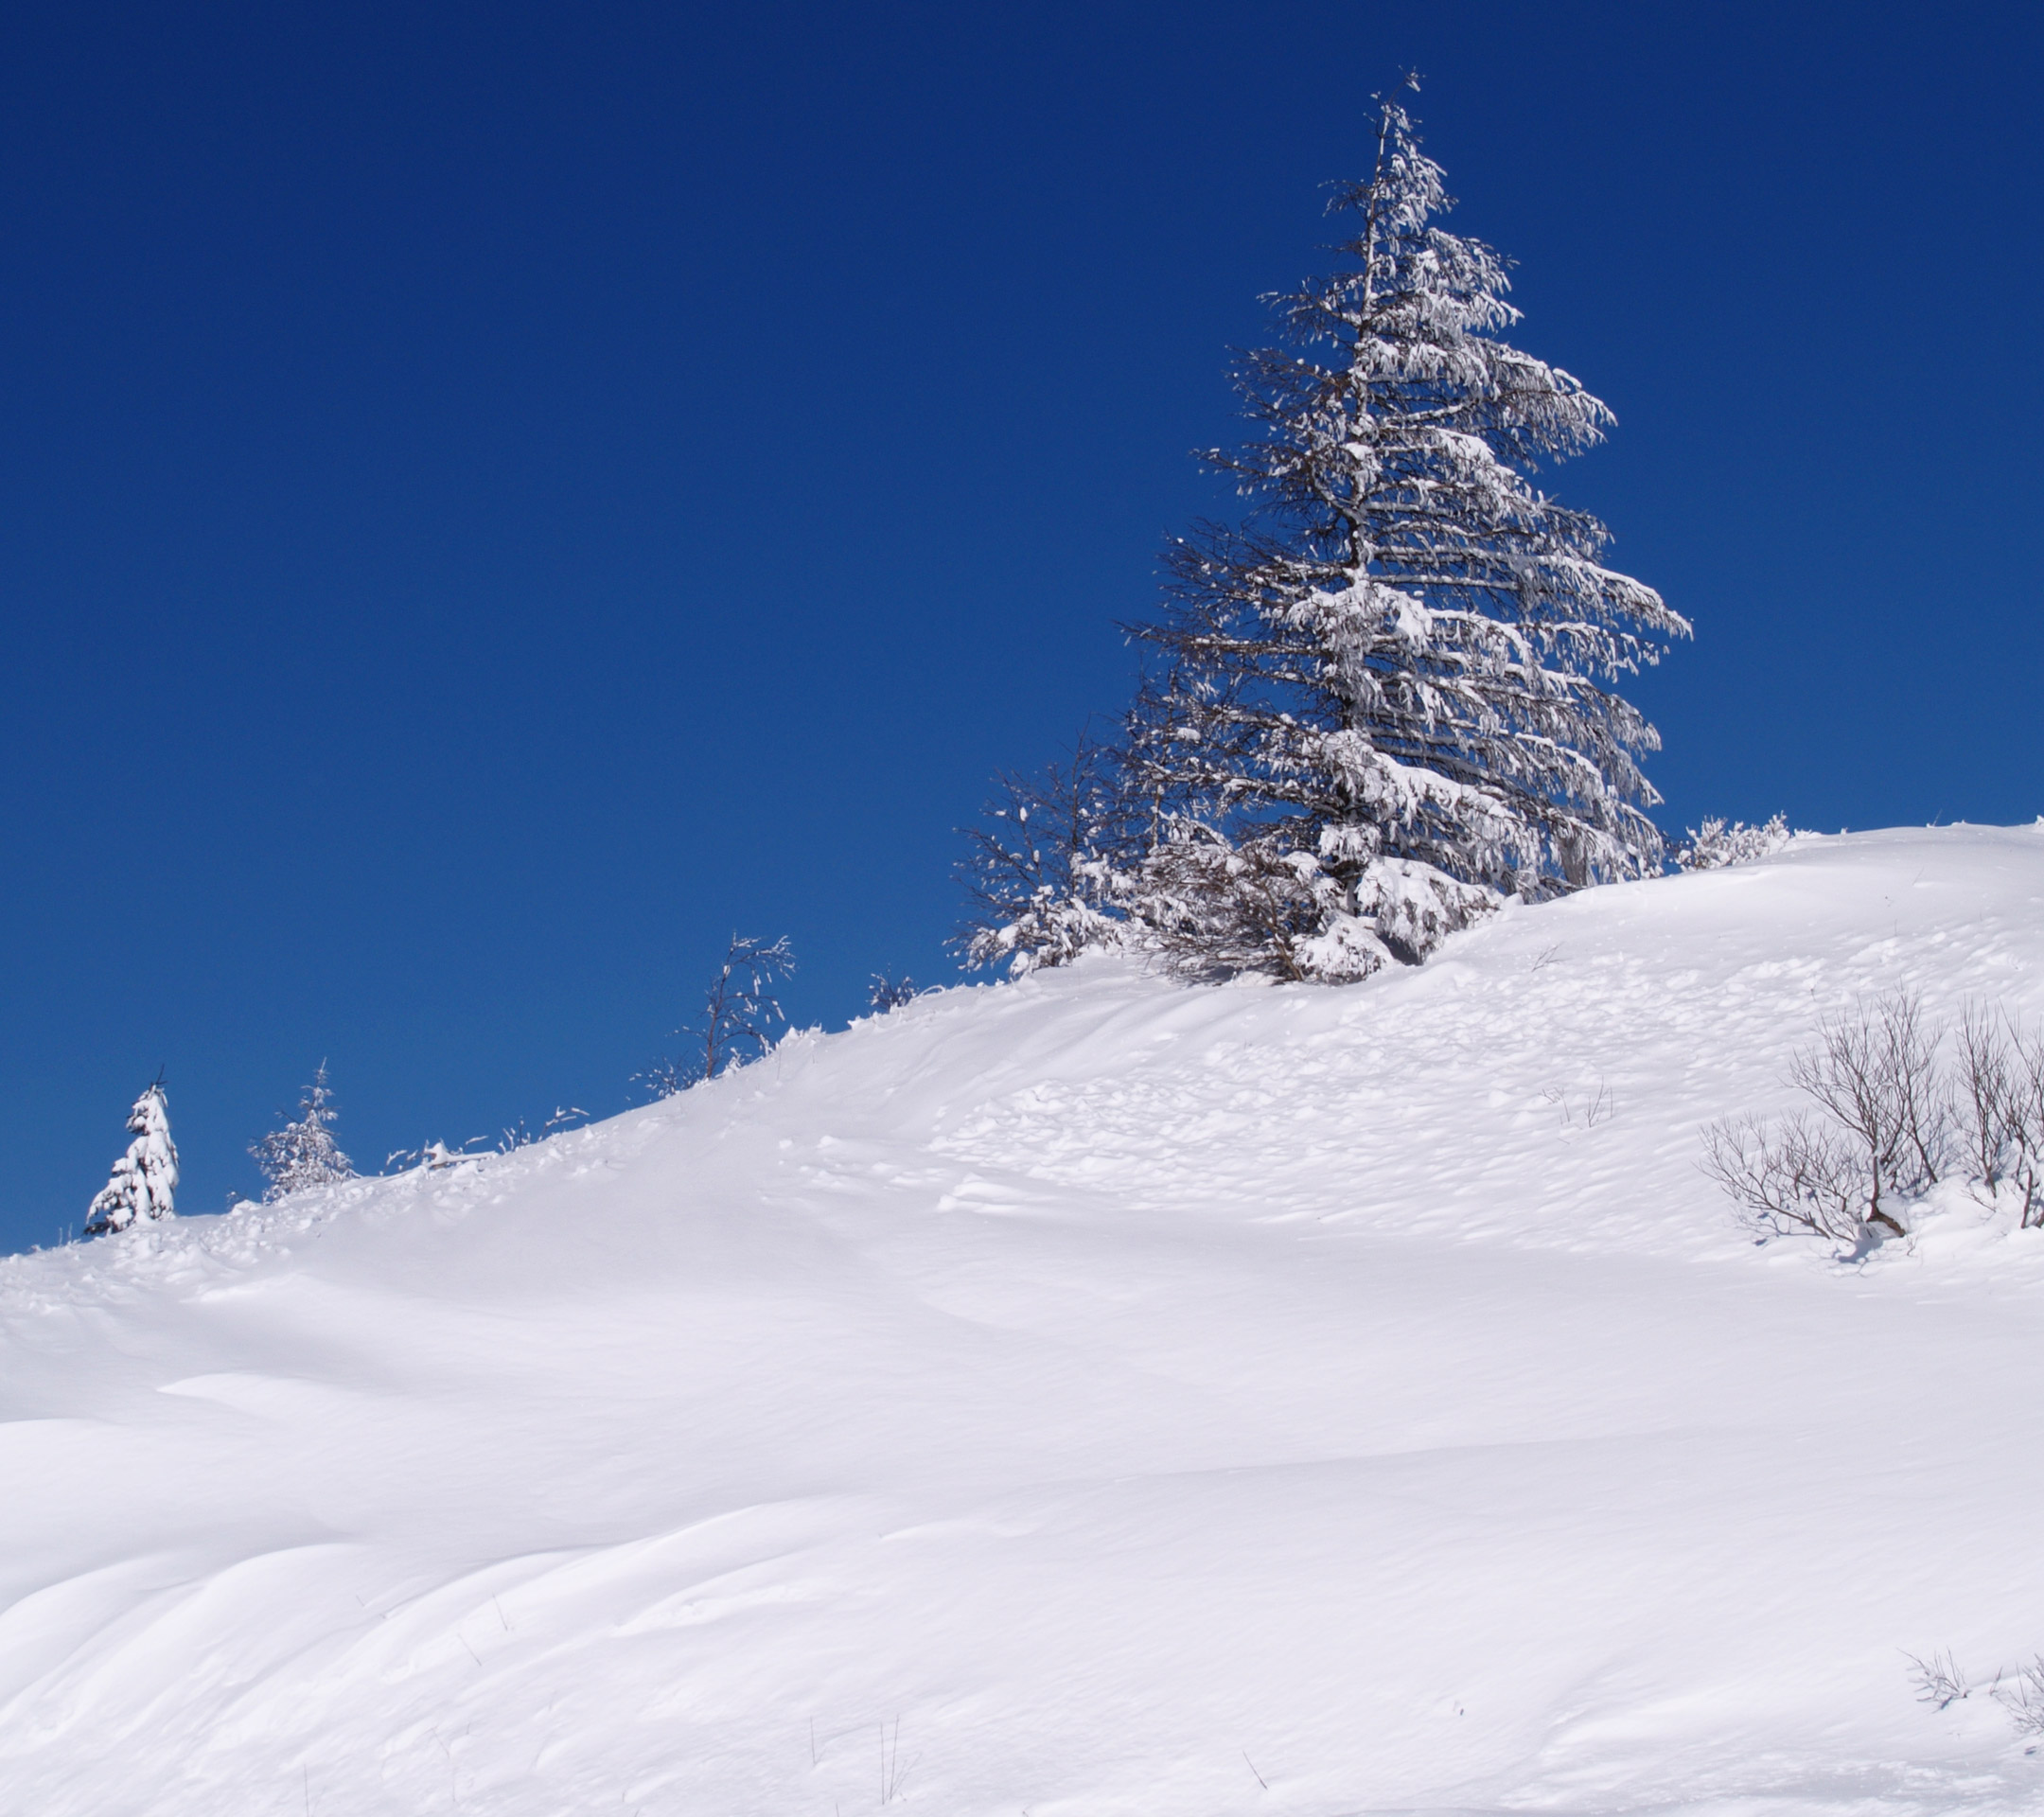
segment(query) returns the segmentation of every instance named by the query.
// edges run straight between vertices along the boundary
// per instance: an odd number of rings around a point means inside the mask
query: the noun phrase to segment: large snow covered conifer
[[[1600,564],[1609,534],[1598,520],[1548,500],[1527,472],[1599,442],[1612,413],[1570,376],[1507,345],[1507,261],[1487,246],[1433,224],[1453,203],[1401,105],[1383,103],[1373,175],[1338,189],[1330,209],[1353,222],[1343,270],[1273,301],[1289,344],[1245,355],[1237,372],[1246,414],[1265,433],[1240,450],[1207,455],[1256,504],[1241,526],[1206,525],[1171,548],[1167,608],[1157,620],[1130,627],[1160,657],[1133,720],[1133,758],[1151,797],[1182,804],[1147,865],[1139,910],[1173,954],[1198,967],[1330,979],[1365,976],[1389,956],[1410,961],[1512,891],[1531,898],[1659,870],[1662,838],[1644,810],[1658,799],[1637,763],[1657,734],[1612,687],[1689,629],[1651,588]]]
[[[340,1150],[330,1129],[337,1117],[328,1083],[327,1067],[323,1060],[312,1085],[302,1095],[299,1117],[253,1143],[249,1151],[268,1182],[264,1202],[273,1202],[293,1191],[355,1177],[349,1157]]]
[[[174,1216],[174,1192],[179,1178],[177,1154],[171,1136],[165,1091],[160,1079],[148,1086],[132,1107],[126,1125],[133,1138],[123,1156],[115,1162],[109,1181],[89,1205],[84,1229],[88,1237],[125,1230],[140,1220]]]

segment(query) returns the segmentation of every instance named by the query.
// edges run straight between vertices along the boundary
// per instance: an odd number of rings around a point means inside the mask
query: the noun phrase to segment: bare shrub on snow
[[[2037,1655],[2010,1681],[1997,1684],[1990,1694],[2010,1715],[2019,1735],[2044,1737],[2044,1655]]]
[[[1686,829],[1687,842],[1673,855],[1677,869],[1686,872],[1712,870],[1766,858],[1784,849],[1796,835],[1779,812],[1763,824],[1752,827],[1740,820],[1728,825],[1722,818],[1706,818],[1700,828]]]
[[[1859,1238],[1878,1230],[1907,1235],[1895,1204],[1917,1198],[1937,1182],[1947,1159],[1953,1124],[1949,1089],[1937,1066],[1944,1032],[1927,1022],[1918,995],[1904,991],[1824,1021],[1817,1045],[1795,1055],[1788,1080],[1816,1103],[1820,1117],[1792,1117],[1770,1125],[1750,1118],[1722,1120],[1706,1131],[1704,1169],[1736,1199],[1775,1231],[1804,1230],[1834,1239]]]
[[[2009,1715],[2019,1736],[2044,1736],[2044,1655],[2035,1655],[2031,1663],[2011,1673],[2000,1668],[1986,1688],[1988,1696]],[[1919,1701],[1942,1711],[1970,1697],[1975,1687],[1949,1649],[1933,1652],[1928,1660],[1905,1653]]]
[[[1968,1005],[1956,1036],[1961,1065],[1954,1093],[1956,1113],[1964,1134],[1968,1173],[1993,1196],[2006,1187],[2018,1202],[2018,1227],[2044,1227],[2044,1040],[2000,1012]]]
[[[1706,1129],[1704,1170],[1747,1209],[1779,1231],[1802,1230],[1840,1242],[1856,1239],[1863,1230],[1861,1182],[1852,1155],[1840,1137],[1807,1116],[1795,1116],[1771,1125],[1750,1117],[1723,1120]]]
[[[1803,1231],[1840,1241],[1863,1239],[1877,1229],[1906,1236],[1900,1207],[1924,1196],[1941,1178],[1957,1174],[1991,1205],[2006,1205],[2019,1228],[2044,1228],[2044,1037],[1997,1007],[1967,1004],[1954,1031],[1930,1022],[1917,995],[1904,991],[1863,1005],[1855,1013],[1826,1019],[1816,1045],[1794,1055],[1788,1078],[1817,1108],[1771,1122],[1748,1116],[1722,1120],[1705,1130],[1703,1170],[1765,1226],[1777,1232]]]
[[[1910,1661],[1912,1681],[1916,1686],[1918,1700],[1941,1711],[1970,1695],[1972,1688],[1950,1650],[1936,1651],[1927,1660],[1909,1654],[1903,1655]]]
[[[1919,996],[1905,991],[1884,998],[1852,1015],[1826,1019],[1817,1047],[1798,1054],[1790,1065],[1789,1080],[1818,1103],[1846,1138],[1849,1154],[1863,1183],[1867,1220],[1903,1235],[1903,1225],[1883,1207],[1883,1197],[1917,1198],[1938,1180],[1951,1125],[1947,1092],[1936,1064],[1943,1032],[1926,1026]]]

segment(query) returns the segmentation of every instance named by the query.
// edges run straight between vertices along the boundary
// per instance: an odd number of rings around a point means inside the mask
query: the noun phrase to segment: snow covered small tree
[[[349,1157],[339,1149],[330,1129],[337,1117],[327,1081],[327,1069],[324,1060],[301,1100],[299,1117],[253,1143],[249,1151],[268,1182],[264,1202],[273,1202],[292,1192],[355,1177]]]
[[[174,1216],[174,1194],[179,1176],[177,1152],[171,1138],[166,1095],[161,1078],[150,1085],[132,1105],[126,1126],[133,1138],[123,1156],[114,1164],[108,1183],[91,1202],[83,1230],[89,1236],[114,1233],[129,1228],[141,1220]]]
[[[680,1057],[667,1057],[636,1078],[658,1099],[667,1098],[764,1054],[773,1044],[775,1027],[786,1027],[786,1017],[774,993],[775,985],[795,974],[796,958],[785,935],[771,942],[732,934],[722,967],[706,991],[701,1019],[677,1032],[690,1043]]]
[[[1507,262],[1489,247],[1432,224],[1453,203],[1401,105],[1382,104],[1372,176],[1338,188],[1330,210],[1353,221],[1343,270],[1273,300],[1289,344],[1243,357],[1237,387],[1260,439],[1205,457],[1256,503],[1242,525],[1207,524],[1170,548],[1166,609],[1130,630],[1156,654],[1132,725],[1132,753],[1150,795],[1182,803],[1149,862],[1139,911],[1188,963],[1334,979],[1363,976],[1389,958],[1411,961],[1511,892],[1533,898],[1660,870],[1663,840],[1645,810],[1659,799],[1638,767],[1656,732],[1612,687],[1689,629],[1651,588],[1600,564],[1606,527],[1538,491],[1526,473],[1599,442],[1612,413],[1569,375],[1516,350],[1499,337],[1520,315],[1506,299]]]
[[[964,830],[969,850],[957,873],[971,904],[958,942],[970,967],[1006,962],[1013,977],[1066,962],[1084,951],[1117,946],[1127,929],[1119,900],[1126,894],[1154,813],[1135,792],[1123,751],[1082,732],[1067,758],[1031,775],[1004,773],[996,778],[996,796],[984,806],[979,825]]]

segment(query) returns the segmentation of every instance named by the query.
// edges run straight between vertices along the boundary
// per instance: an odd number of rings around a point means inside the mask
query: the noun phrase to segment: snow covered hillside
[[[454,1170],[364,1182],[0,1262],[0,1810],[48,1817],[466,1812],[1165,1814],[1549,1809],[1891,1812],[2044,1809],[2044,1766],[1984,1694],[1939,1711],[1916,1701],[1904,1654],[1948,1649],[1982,1680],[2044,1649],[2044,1232],[2012,1232],[1954,1201],[1912,1239],[1846,1266],[1810,1241],[1755,1244],[1698,1165],[1701,1123],[1789,1102],[1780,1075],[1823,1012],[1899,984],[2044,1014],[2044,828],[1888,833],[1804,841],[1765,864],[1595,891],[1459,935],[1429,964],[1343,988],[1184,989],[1115,961],[930,998],[609,1123]]]

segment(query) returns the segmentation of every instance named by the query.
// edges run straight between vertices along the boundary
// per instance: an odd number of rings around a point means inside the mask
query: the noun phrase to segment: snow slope
[[[1982,1695],[1938,1712],[1915,1702],[1902,1654],[1948,1648],[1983,1677],[2043,1648],[2044,1233],[2011,1233],[1959,1205],[1858,1266],[1804,1243],[1753,1244],[1696,1165],[1701,1121],[1786,1103],[1781,1067],[1823,1011],[1897,983],[2044,1013],[2044,828],[1892,833],[1802,841],[1774,861],[1512,909],[1426,965],[1346,988],[1184,990],[1118,961],[927,998],[647,1110],[449,1173],[412,1173],[0,1264],[0,1811],[29,1813],[1339,1813],[1385,1810],[1993,1811],[2044,1809],[2044,1767]]]

